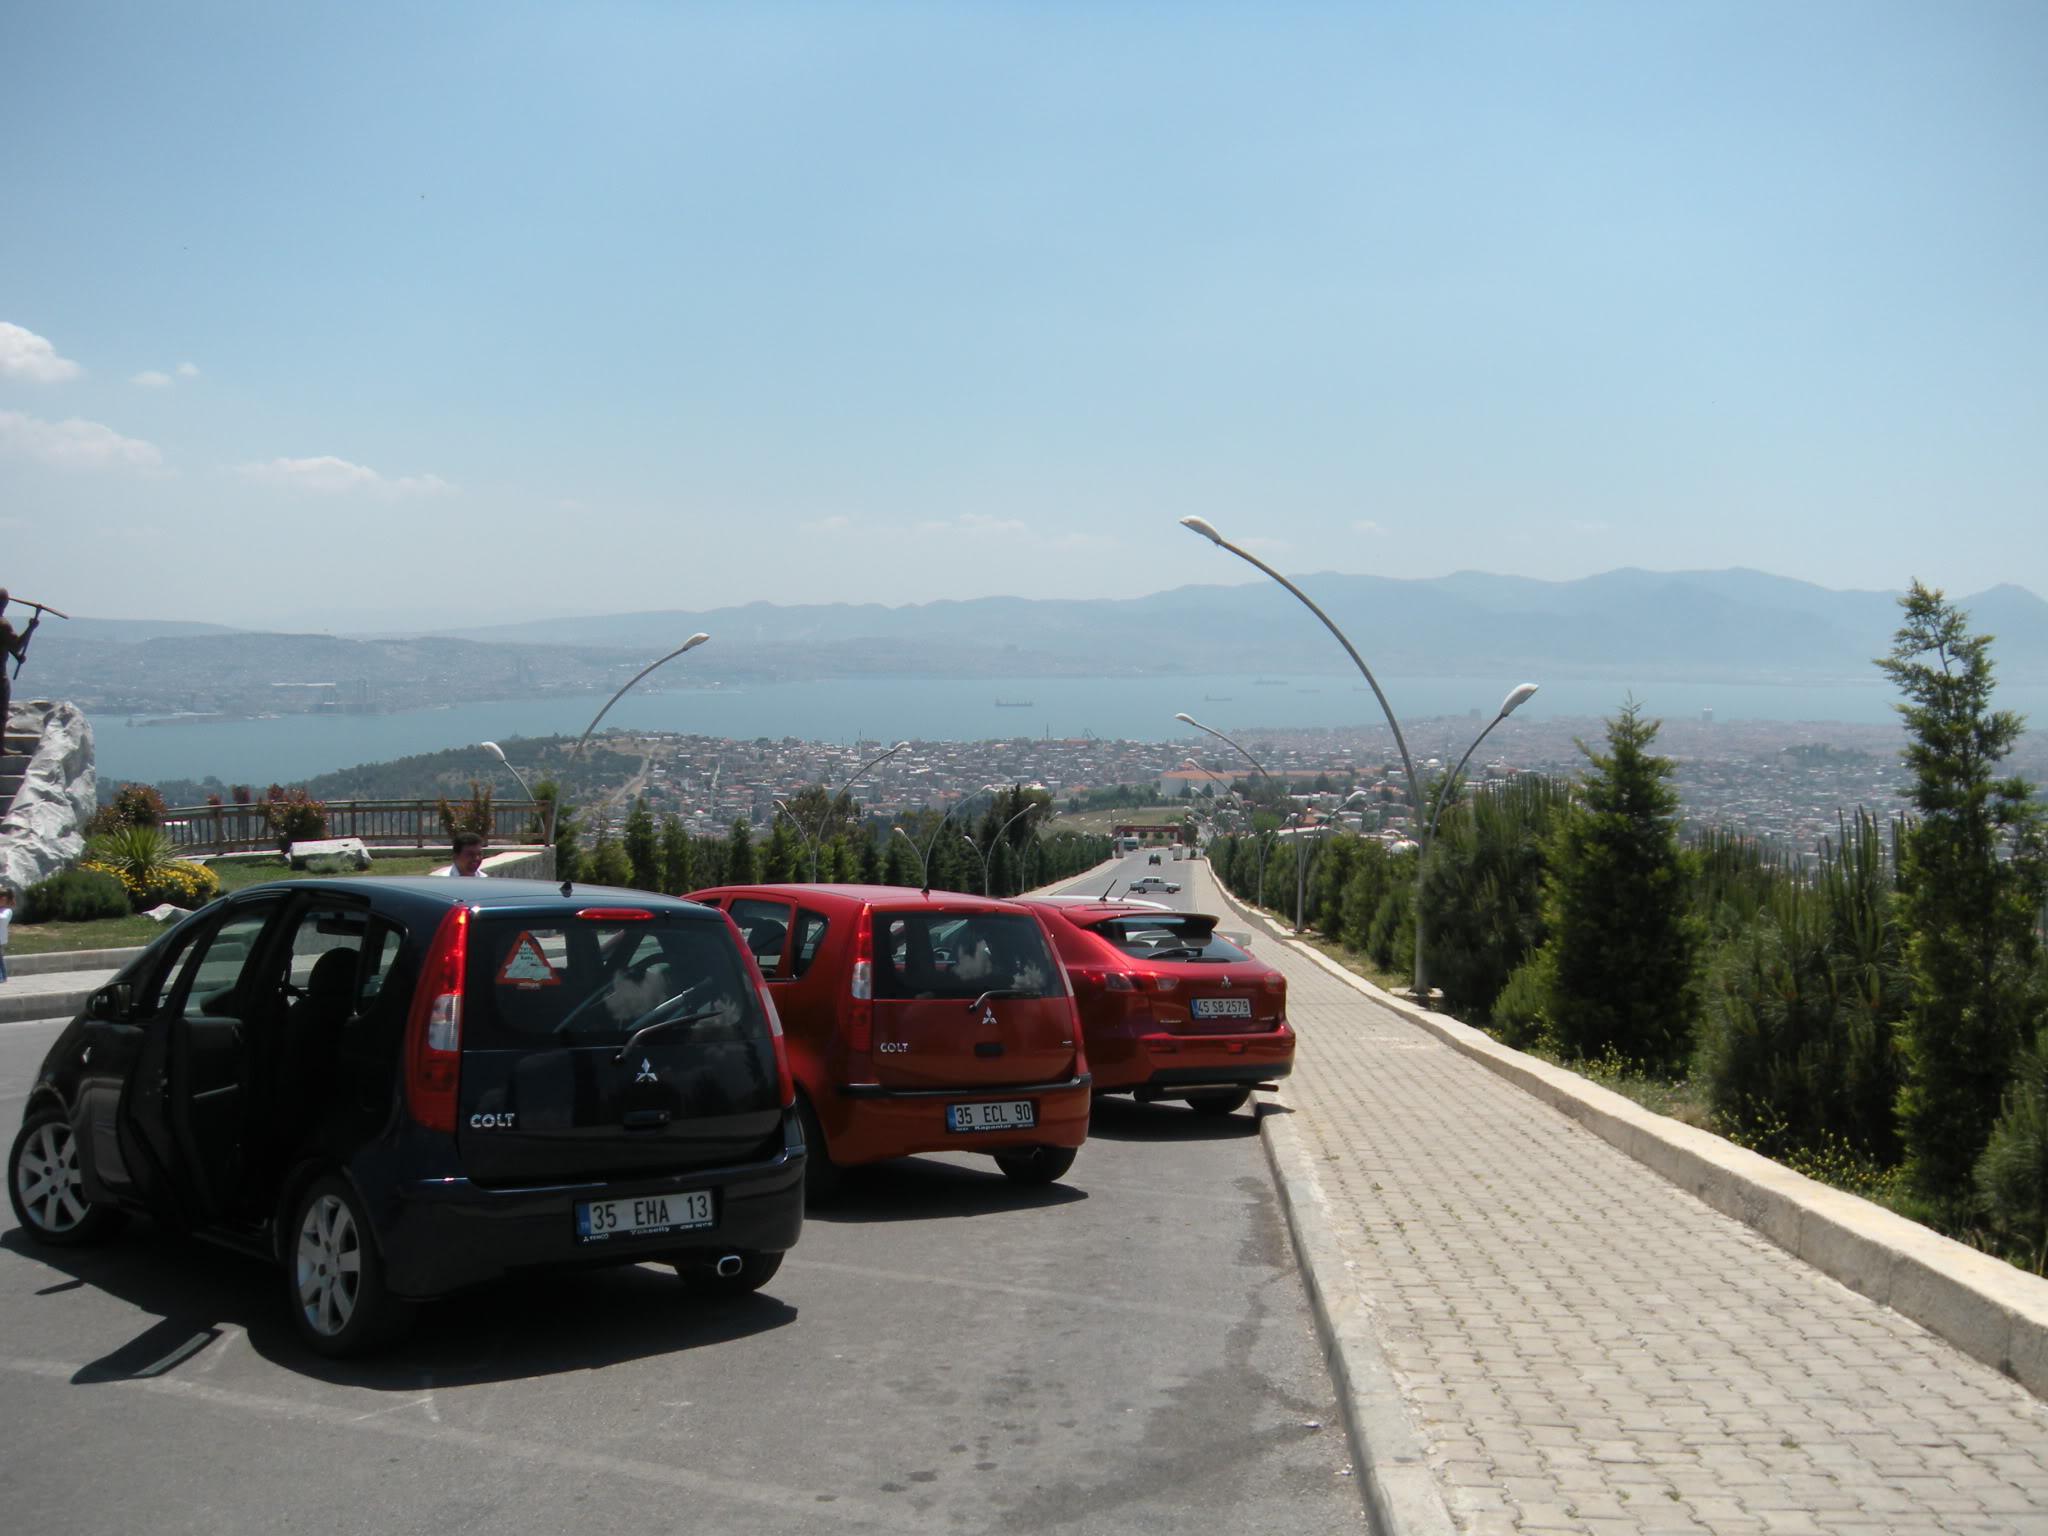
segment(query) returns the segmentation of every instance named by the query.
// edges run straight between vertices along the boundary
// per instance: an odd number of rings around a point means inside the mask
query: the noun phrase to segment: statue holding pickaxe
[[[7,619],[5,611],[11,597],[5,588],[0,588],[0,729],[4,731],[11,702],[11,685],[25,658],[30,640],[46,612],[65,619],[68,615],[42,604],[19,599],[12,599],[17,605],[34,609],[35,613],[24,630],[17,633]]]

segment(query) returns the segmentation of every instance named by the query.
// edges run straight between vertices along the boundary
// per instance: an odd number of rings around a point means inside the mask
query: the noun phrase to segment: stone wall
[[[69,865],[83,853],[85,827],[98,807],[93,735],[85,715],[69,702],[36,701],[14,703],[9,728],[16,733],[37,735],[37,743],[21,785],[0,826],[0,880],[17,892]]]

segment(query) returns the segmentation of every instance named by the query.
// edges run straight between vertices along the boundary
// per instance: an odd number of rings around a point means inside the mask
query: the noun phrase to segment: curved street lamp
[[[1413,991],[1416,1000],[1427,1007],[1429,997],[1426,966],[1426,921],[1422,883],[1429,858],[1435,816],[1425,814],[1421,785],[1399,723],[1371,670],[1343,632],[1298,586],[1254,555],[1223,538],[1213,526],[1199,516],[1184,516],[1177,521],[1269,576],[1302,603],[1340,643],[1370,687],[1392,731],[1407,778],[1408,796],[1417,825],[1418,849],[1415,918],[1416,934]],[[1460,767],[1489,731],[1537,690],[1536,685],[1524,683],[1511,692],[1496,717],[1467,750]]]
[[[660,666],[707,641],[710,637],[708,633],[700,632],[688,638],[683,644],[644,667],[616,691],[592,719],[579,738],[563,770],[564,784],[557,787],[555,796],[550,800],[544,835],[551,860],[553,856],[557,808],[570,770],[574,767],[589,737],[613,705],[639,681]]]
[[[826,798],[825,809],[818,818],[815,832],[821,835],[824,825],[839,797],[877,765],[910,746],[908,739],[899,742],[863,765]],[[791,808],[783,800],[775,799],[772,803],[794,824],[805,838],[813,884],[818,880],[818,838],[813,831],[805,829]]]
[[[518,783],[530,801],[536,801],[530,786],[516,767],[511,762],[497,742],[487,740],[480,743],[480,747],[509,771]],[[549,843],[545,856],[551,856],[552,843]]]
[[[993,852],[1000,846],[1004,833],[1019,820],[1039,807],[1040,802],[1031,801],[1007,820],[993,837],[988,849],[984,852],[977,847],[977,852],[981,852],[984,874],[983,896],[990,895],[992,860]]]
[[[1273,776],[1247,749],[1233,739],[1185,713],[1176,713],[1175,719],[1217,738],[1244,757],[1270,785]],[[1263,906],[1264,874],[1268,843],[1264,834],[1258,834],[1254,821],[1253,826],[1259,852],[1256,905]]]

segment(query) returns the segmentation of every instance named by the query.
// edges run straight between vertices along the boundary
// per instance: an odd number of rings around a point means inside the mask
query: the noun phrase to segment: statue
[[[0,733],[6,729],[11,703],[12,679],[17,676],[26,656],[31,637],[46,612],[68,619],[66,614],[41,604],[13,598],[18,605],[35,609],[35,613],[24,630],[17,633],[6,619],[5,612],[11,597],[6,588],[0,588]]]

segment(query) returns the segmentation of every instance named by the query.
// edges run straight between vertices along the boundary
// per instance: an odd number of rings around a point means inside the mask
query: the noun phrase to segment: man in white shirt
[[[484,838],[476,832],[464,831],[456,834],[452,841],[453,863],[449,868],[435,871],[435,874],[466,877],[489,878],[481,868],[487,850]]]

